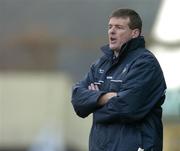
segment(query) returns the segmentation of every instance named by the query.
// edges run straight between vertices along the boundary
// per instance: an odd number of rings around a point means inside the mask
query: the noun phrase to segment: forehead
[[[130,20],[129,17],[111,17],[109,20],[109,24],[114,25],[121,25],[125,26],[129,24]]]

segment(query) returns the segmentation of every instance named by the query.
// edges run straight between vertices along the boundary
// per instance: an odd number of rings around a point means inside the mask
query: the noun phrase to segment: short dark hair
[[[131,28],[132,30],[137,28],[137,30],[138,28],[141,34],[142,26],[142,22],[141,18],[137,12],[131,9],[118,9],[114,11],[110,17],[110,18],[115,17],[120,18],[118,17],[125,18],[129,17],[130,21],[129,26],[130,30]]]

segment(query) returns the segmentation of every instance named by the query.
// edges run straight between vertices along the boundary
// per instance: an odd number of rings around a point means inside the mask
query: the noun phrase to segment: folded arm
[[[92,86],[91,83],[93,83],[94,79],[93,74],[94,76],[94,69],[92,65],[91,69],[84,79],[79,82],[78,83],[74,85],[72,92],[72,99],[71,101],[75,111],[78,116],[83,117],[83,118],[88,116],[88,115],[92,113],[99,108],[99,104],[98,103],[99,97],[105,93],[105,92],[97,90],[97,86]]]
[[[123,84],[121,88],[117,93],[118,94],[111,97],[105,101],[102,101],[105,104],[99,104],[103,106],[102,107],[95,111],[94,114],[94,122],[104,123],[115,122],[132,122],[140,120],[146,116],[164,95],[165,85],[163,85],[164,81],[161,71],[157,66],[155,67],[150,61],[146,61],[145,57],[144,60],[137,61],[132,67],[130,71],[127,74],[123,82]],[[99,100],[100,103],[102,99],[103,100],[104,95],[102,95]]]

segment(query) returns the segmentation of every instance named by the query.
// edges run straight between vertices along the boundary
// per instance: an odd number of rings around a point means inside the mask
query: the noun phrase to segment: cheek
[[[130,33],[126,34],[128,33],[123,33],[119,34],[119,39],[118,37],[119,41],[125,42],[129,40],[130,38],[131,40],[131,34]]]
[[[127,37],[127,35],[123,34],[119,34],[118,39],[119,42],[123,42],[126,41]]]

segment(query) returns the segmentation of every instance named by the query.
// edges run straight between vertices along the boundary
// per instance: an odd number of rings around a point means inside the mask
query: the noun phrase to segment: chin
[[[118,50],[119,48],[120,47],[111,46],[110,44],[109,48],[114,51]]]

